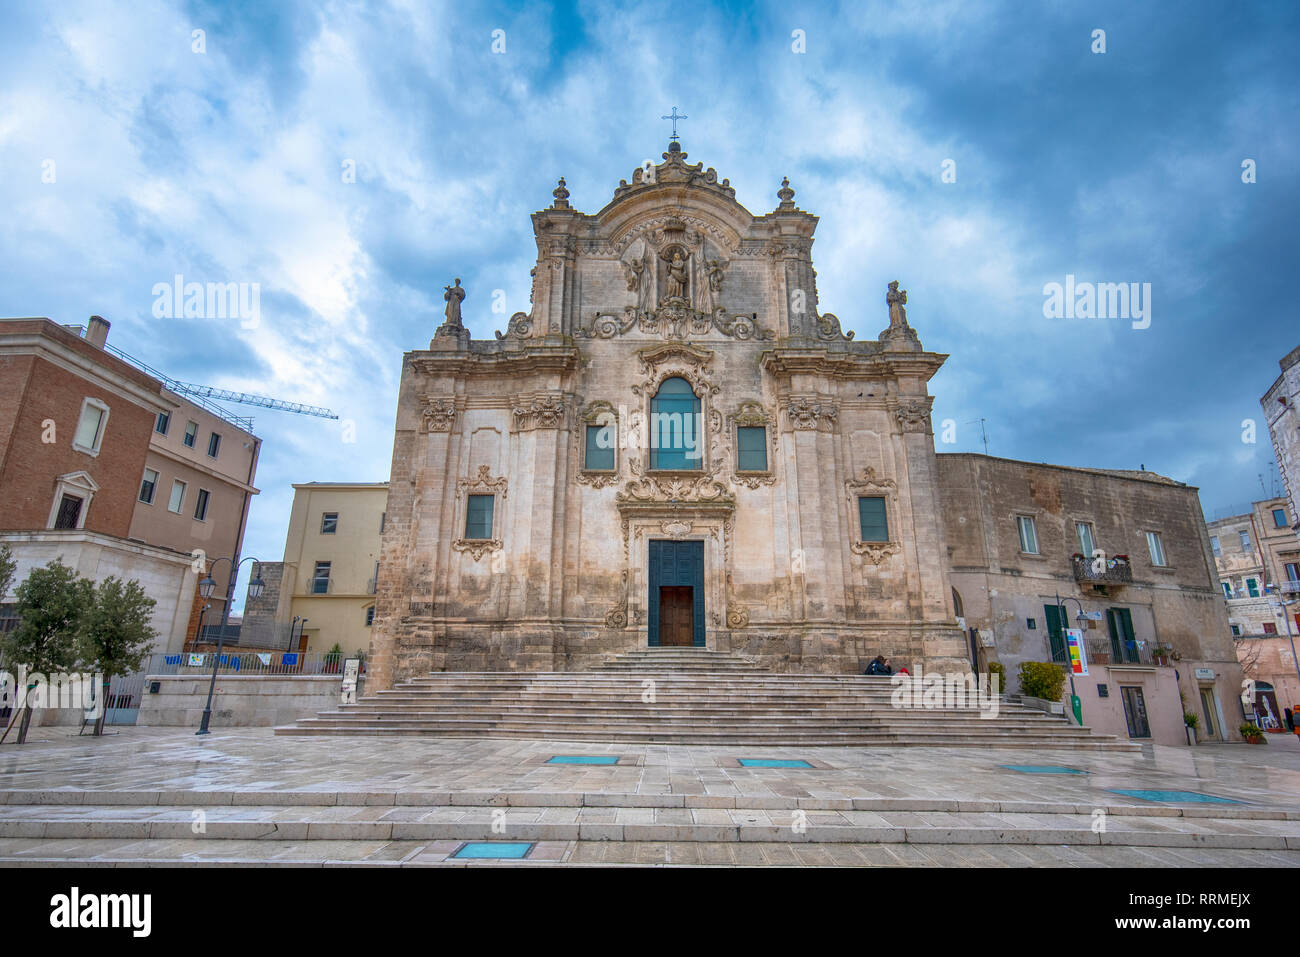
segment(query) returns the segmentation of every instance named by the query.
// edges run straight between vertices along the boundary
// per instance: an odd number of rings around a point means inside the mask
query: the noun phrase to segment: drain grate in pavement
[[[1107,789],[1114,793],[1122,794],[1153,802],[1176,803],[1228,803],[1237,804],[1243,802],[1193,791],[1173,790],[1127,789]]]
[[[454,852],[450,857],[457,859],[523,859],[535,845],[530,842],[467,842]]]
[[[999,767],[1023,773],[1034,774],[1087,774],[1087,771],[1064,766],[1042,765],[999,765]]]

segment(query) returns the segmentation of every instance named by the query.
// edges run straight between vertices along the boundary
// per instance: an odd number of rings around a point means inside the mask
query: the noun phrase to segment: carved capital
[[[902,400],[895,414],[903,432],[912,432],[931,433],[930,409],[933,401],[932,397],[920,397]]]
[[[786,408],[794,430],[808,430],[833,431],[838,417],[838,407],[833,401],[822,397],[792,397]]]
[[[557,428],[562,425],[566,406],[564,398],[561,394],[545,394],[539,395],[517,397],[513,407],[513,422],[512,431],[529,431],[540,428]]]
[[[422,404],[420,427],[420,432],[450,432],[456,415],[455,400],[449,396],[435,396],[422,393],[419,397]]]

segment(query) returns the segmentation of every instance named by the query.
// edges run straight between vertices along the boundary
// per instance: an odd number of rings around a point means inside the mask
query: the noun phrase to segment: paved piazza
[[[67,863],[375,864],[500,866],[539,864],[714,864],[968,866],[1292,866],[1300,862],[1300,743],[1272,734],[1269,746],[1207,745],[1192,749],[1149,746],[1140,754],[960,748],[721,748],[473,738],[397,737],[275,738],[268,729],[219,730],[202,740],[190,730],[127,728],[98,741],[43,727],[26,746],[0,748],[0,859],[5,865]],[[467,841],[527,841],[533,845],[524,861],[449,860]],[[614,755],[617,764],[545,763],[556,755]],[[804,760],[812,767],[744,767],[740,759]],[[1188,792],[1152,802],[1111,789]],[[1087,774],[1017,772],[998,765],[1076,769]],[[1198,794],[1238,803],[1201,803]]]

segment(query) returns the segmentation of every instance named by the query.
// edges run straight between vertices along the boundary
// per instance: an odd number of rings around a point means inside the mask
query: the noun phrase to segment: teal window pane
[[[865,496],[858,499],[859,505],[861,537],[862,542],[889,542],[889,537],[885,507],[885,501],[883,497],[869,497]]]
[[[761,427],[738,427],[738,455],[737,468],[741,471],[767,471],[766,428]]]
[[[613,442],[613,428],[609,426],[587,425],[586,433],[585,468],[589,470],[613,470],[615,466]]]
[[[702,468],[703,444],[700,416],[700,402],[688,382],[679,378],[670,378],[663,382],[657,394],[652,398],[649,435],[650,449],[650,468],[660,470],[698,470]]]
[[[494,495],[470,495],[468,499],[465,535],[465,539],[492,539],[492,533],[494,502]]]

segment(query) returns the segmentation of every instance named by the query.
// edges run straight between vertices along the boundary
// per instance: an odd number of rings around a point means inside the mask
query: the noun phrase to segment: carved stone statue
[[[898,290],[899,281],[895,280],[889,283],[886,297],[890,316],[890,330],[907,328],[908,324],[904,307],[907,301],[907,292]]]
[[[688,274],[687,265],[680,252],[675,252],[667,271],[667,278],[666,291],[668,297],[687,298]]]
[[[624,264],[628,291],[638,291],[644,278],[645,264],[639,260],[634,260]]]
[[[446,286],[444,296],[447,303],[445,311],[446,325],[458,328],[462,326],[461,315],[461,303],[466,295],[466,291],[460,284],[461,280],[456,277],[454,286]]]
[[[697,297],[697,309],[706,315],[711,316],[721,304],[720,293],[724,276],[722,265],[718,259],[711,259],[706,261],[703,271],[704,281],[698,284]]]

